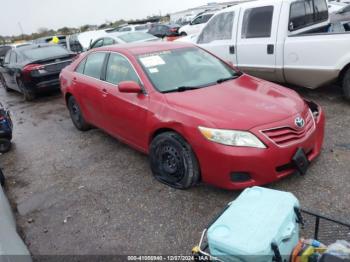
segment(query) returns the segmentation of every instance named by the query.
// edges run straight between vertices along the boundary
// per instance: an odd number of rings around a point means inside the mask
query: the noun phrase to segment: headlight
[[[199,126],[198,128],[204,137],[211,141],[222,144],[232,146],[248,147],[261,148],[266,148],[266,147],[256,136],[249,132],[232,130],[215,129],[203,127]]]

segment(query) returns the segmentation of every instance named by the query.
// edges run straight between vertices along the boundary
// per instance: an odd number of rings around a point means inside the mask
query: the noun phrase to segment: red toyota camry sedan
[[[92,50],[83,54],[70,65],[63,70],[60,76],[61,89],[73,122],[78,129],[84,131],[93,126],[97,127],[135,148],[149,155],[151,169],[156,179],[175,188],[188,188],[201,181],[227,189],[237,189],[270,183],[291,174],[305,174],[311,161],[319,155],[323,143],[325,118],[320,106],[310,101],[304,100],[294,91],[266,81],[243,74],[217,57],[198,47],[183,43],[144,43],[138,44],[111,46]]]

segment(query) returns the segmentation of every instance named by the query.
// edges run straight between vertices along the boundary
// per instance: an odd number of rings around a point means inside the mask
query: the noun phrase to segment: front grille
[[[71,62],[71,60],[67,60],[62,62],[51,64],[45,65],[45,70],[48,72],[57,72],[61,71],[64,67],[68,66]]]
[[[303,128],[301,129],[296,128],[289,126],[287,126],[271,129],[261,131],[271,140],[276,144],[280,146],[287,146],[292,144],[297,143],[310,135],[315,129],[315,123],[311,112],[308,110],[305,116],[305,124]]]

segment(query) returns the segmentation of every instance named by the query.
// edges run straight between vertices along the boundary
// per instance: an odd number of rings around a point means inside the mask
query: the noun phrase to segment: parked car
[[[5,45],[1,45],[0,48],[0,65],[3,61],[5,56],[8,51],[16,48],[28,45],[30,45],[30,43],[24,42],[23,43],[13,44]]]
[[[90,49],[105,46],[116,44],[128,43],[137,42],[149,42],[160,41],[160,39],[150,34],[142,32],[120,32],[118,33],[114,33],[108,34],[108,35],[97,39],[91,44]]]
[[[5,178],[1,169],[0,170],[0,232],[0,262],[19,262],[17,261],[25,262],[31,262],[32,260],[29,252],[23,241],[20,237],[17,232],[15,220],[10,206],[3,189],[5,182]]]
[[[238,189],[273,182],[296,172],[305,173],[310,161],[314,160],[320,153],[323,141],[325,118],[321,108],[313,102],[303,100],[295,91],[243,74],[208,52],[191,44],[190,43],[145,43],[110,46],[92,50],[83,54],[69,66],[64,69],[60,76],[61,89],[74,125],[83,132],[93,126],[100,128],[115,137],[150,156],[151,168],[156,179],[175,188],[187,188],[201,181],[220,187],[230,189]]]
[[[149,29],[148,33],[160,38],[168,37],[179,36],[178,29],[179,31],[180,26],[176,24],[155,24]]]
[[[8,152],[11,148],[11,145],[13,125],[9,110],[8,110],[3,106],[1,102],[0,103],[0,153],[4,153]]]
[[[63,68],[71,63],[72,59],[75,55],[69,52],[63,47],[59,45],[43,44],[33,44],[8,51],[0,68],[0,80],[5,90],[12,89],[22,93],[27,101],[34,99],[37,93],[54,89],[59,87],[59,74],[62,69]]]
[[[339,9],[334,11],[335,12],[330,13],[330,21],[333,22],[339,22],[350,21],[350,4],[343,4],[343,7]],[[333,5],[335,5],[334,3]]]
[[[329,1],[328,4],[328,10],[330,14],[333,13],[334,13],[342,9],[348,5],[348,4],[340,2],[334,1]]]
[[[67,36],[63,35],[59,35],[55,36],[49,36],[43,37],[33,40],[33,43],[36,44],[45,44],[52,43],[53,39],[56,38],[59,40],[58,44],[66,48],[67,48]]]
[[[208,21],[215,13],[216,12],[207,12],[200,14],[193,19],[189,24],[183,26],[178,30],[180,35],[183,36],[198,34]]]
[[[130,24],[126,25],[125,25],[114,30],[109,31],[112,32],[146,32],[150,29],[150,25],[148,24],[136,24],[128,25]]]
[[[98,38],[108,35],[110,31],[109,29],[102,29],[104,30],[99,30],[89,31],[72,35],[67,38],[67,49],[72,52],[79,53],[83,52],[89,49],[90,45]]]
[[[241,70],[249,74],[268,80],[281,83],[287,83],[313,89],[335,81],[342,82],[345,98],[350,99],[350,34],[329,33],[330,22],[328,15],[328,9],[326,0],[312,0],[308,1],[288,0],[260,0],[240,4],[227,8],[219,12],[211,18],[198,37],[197,44],[235,65]],[[315,8],[310,11],[312,15],[307,14],[304,8],[308,8],[311,3]]]

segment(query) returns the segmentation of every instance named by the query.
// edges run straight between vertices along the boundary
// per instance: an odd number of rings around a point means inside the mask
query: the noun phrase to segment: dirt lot
[[[8,180],[7,192],[13,205],[18,210],[17,217],[18,226],[32,254],[178,254],[189,254],[192,246],[199,240],[201,231],[213,216],[228,202],[236,197],[239,192],[224,191],[205,185],[200,185],[190,190],[184,191],[174,190],[154,180],[151,174],[147,156],[139,153],[97,129],[84,133],[77,131],[72,124],[60,94],[44,96],[31,103],[23,102],[21,96],[14,92],[7,93],[1,87],[0,99],[12,112],[15,127],[12,151],[0,157],[1,165]],[[303,207],[350,222],[350,172],[349,168],[350,156],[350,104],[343,101],[339,91],[331,87],[313,91],[299,89],[303,95],[316,101],[322,105],[327,115],[327,128],[323,154],[314,163],[305,177],[294,176],[269,186],[269,187],[293,192],[300,200]]]

